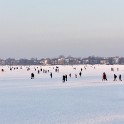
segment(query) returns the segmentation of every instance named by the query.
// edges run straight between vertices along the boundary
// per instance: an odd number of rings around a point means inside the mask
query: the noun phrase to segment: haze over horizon
[[[60,55],[68,56],[68,55],[80,57],[85,57],[93,55],[98,56],[123,56],[124,34],[124,18],[123,14],[124,10],[124,0],[106,0],[102,1],[98,0],[60,0],[62,1],[54,0],[23,0],[19,1],[13,0],[5,0],[0,2],[0,47],[0,58],[6,58],[10,57],[17,58],[29,58],[33,57],[37,58],[50,57],[56,57]]]

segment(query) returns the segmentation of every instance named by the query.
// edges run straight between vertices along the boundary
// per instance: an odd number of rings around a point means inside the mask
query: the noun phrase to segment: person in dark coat
[[[117,75],[114,74],[114,81],[117,81]]]
[[[107,81],[107,77],[105,72],[104,71],[102,81]]]
[[[121,73],[119,76],[119,81],[122,81],[121,77]]]
[[[52,78],[52,73],[50,73],[50,77]]]
[[[65,81],[67,81],[67,75],[65,75]]]
[[[65,75],[63,75],[63,84],[65,81]]]
[[[34,79],[34,73],[31,73],[31,79]]]
[[[75,74],[75,78],[77,78],[77,74]]]
[[[81,78],[82,73],[80,71],[79,75]]]

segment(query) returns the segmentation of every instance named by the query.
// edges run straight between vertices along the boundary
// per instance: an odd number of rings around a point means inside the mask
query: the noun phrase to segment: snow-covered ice
[[[54,71],[57,66],[30,66],[30,70],[27,71],[28,66],[22,66],[22,70],[20,66],[14,66],[11,72],[10,66],[1,66],[0,69],[4,69],[4,72],[0,71],[0,124],[124,124],[124,81],[120,82],[119,80],[115,82],[113,80],[113,75],[115,74],[118,76],[120,73],[122,76],[122,80],[124,80],[124,65],[93,65],[95,66],[87,65],[74,65],[76,66],[59,66],[59,73]],[[68,81],[64,83],[62,81],[62,75],[66,74],[69,75],[70,73],[73,74],[71,78],[68,76]],[[103,72],[106,72],[108,81],[102,81],[102,76]],[[40,72],[40,75],[36,71],[42,69],[49,70],[49,73]],[[35,74],[35,78],[31,80],[29,75],[33,72]],[[82,77],[79,77],[79,73],[82,67]],[[50,72],[54,73],[53,74],[53,79],[50,78]],[[79,78],[75,78],[75,74],[77,74]],[[114,68],[114,71],[111,71],[111,68]],[[84,67],[84,66],[86,67],[86,71]],[[15,68],[20,67],[17,69]]]

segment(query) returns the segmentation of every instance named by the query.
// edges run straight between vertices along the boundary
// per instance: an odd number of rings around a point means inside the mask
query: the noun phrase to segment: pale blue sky
[[[19,0],[0,0],[0,58],[6,58],[10,57],[21,58],[27,58],[36,57],[40,58],[45,57],[55,57],[63,54],[66,56],[70,55],[80,57],[84,57],[92,55],[99,56],[124,56],[123,52],[124,40],[124,0]]]

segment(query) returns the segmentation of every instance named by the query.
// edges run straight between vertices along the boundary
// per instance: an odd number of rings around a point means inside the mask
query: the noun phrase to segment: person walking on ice
[[[51,71],[50,76],[52,79],[52,73]]]
[[[114,74],[114,81],[117,81],[117,75]]]
[[[64,84],[65,81],[65,75],[63,75],[62,80]]]
[[[107,81],[107,77],[105,72],[104,71],[102,81]]]
[[[119,76],[119,81],[122,81],[121,77],[121,73]]]
[[[31,73],[31,79],[34,79],[34,73]]]

